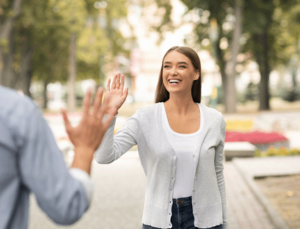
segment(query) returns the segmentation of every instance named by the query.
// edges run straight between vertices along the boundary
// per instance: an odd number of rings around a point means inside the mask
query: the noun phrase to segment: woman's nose
[[[173,76],[177,75],[177,69],[175,67],[171,69],[171,75],[175,75]]]

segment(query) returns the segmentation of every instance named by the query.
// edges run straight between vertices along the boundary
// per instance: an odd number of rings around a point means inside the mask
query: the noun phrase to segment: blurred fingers
[[[91,100],[91,89],[89,88],[86,93],[83,101],[83,118],[86,118],[88,116]]]
[[[110,91],[111,78],[110,77],[107,83],[107,88],[106,86],[107,91]]]
[[[65,109],[61,108],[61,112],[63,117],[64,122],[66,131],[68,133],[71,128],[72,127],[68,118],[67,113]]]
[[[95,118],[96,120],[98,112],[100,107],[101,107],[103,92],[103,88],[98,88],[95,98],[94,104],[93,107],[93,118]]]
[[[128,95],[128,87],[126,87],[123,93],[122,97],[124,101],[125,101],[125,100]]]
[[[113,78],[112,80],[111,89],[115,89],[116,87],[116,81],[117,73]]]
[[[110,100],[110,99],[109,97],[105,97],[102,105],[98,111],[98,113],[97,118],[102,121],[105,114],[105,112],[107,108],[108,104]]]
[[[120,73],[119,73],[116,78],[116,89],[119,89],[120,87]]]
[[[124,88],[124,76],[122,73],[121,78],[120,90],[123,92]]]
[[[114,116],[111,115],[107,115],[107,119],[106,120],[103,124],[103,131],[106,131],[108,128],[110,124],[114,117]]]

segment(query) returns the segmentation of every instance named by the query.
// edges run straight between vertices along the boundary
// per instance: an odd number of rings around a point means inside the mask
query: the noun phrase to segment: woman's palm
[[[106,112],[107,113],[111,115],[115,115],[119,109],[125,101],[128,94],[128,89],[127,87],[124,91],[124,75],[116,74],[113,78],[111,83],[111,79],[109,79],[107,83],[107,87],[106,98],[109,99]]]

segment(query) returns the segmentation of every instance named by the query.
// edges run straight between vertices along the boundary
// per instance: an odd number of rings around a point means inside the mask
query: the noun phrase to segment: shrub
[[[255,156],[258,157],[278,156],[287,156],[300,155],[300,149],[295,149],[297,148],[292,149],[288,149],[285,147],[277,148],[273,146],[270,146],[266,151],[262,151],[258,149],[255,152]]]

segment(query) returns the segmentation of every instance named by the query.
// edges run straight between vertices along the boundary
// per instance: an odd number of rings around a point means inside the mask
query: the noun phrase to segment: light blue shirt
[[[59,224],[66,225],[72,224],[80,218],[87,209],[89,205],[84,184],[70,174],[64,162],[62,154],[58,148],[52,133],[37,107],[29,98],[20,95],[16,92],[10,89],[0,86],[0,229],[26,229],[28,224],[29,200],[29,193],[33,192],[40,207],[53,221]]]

